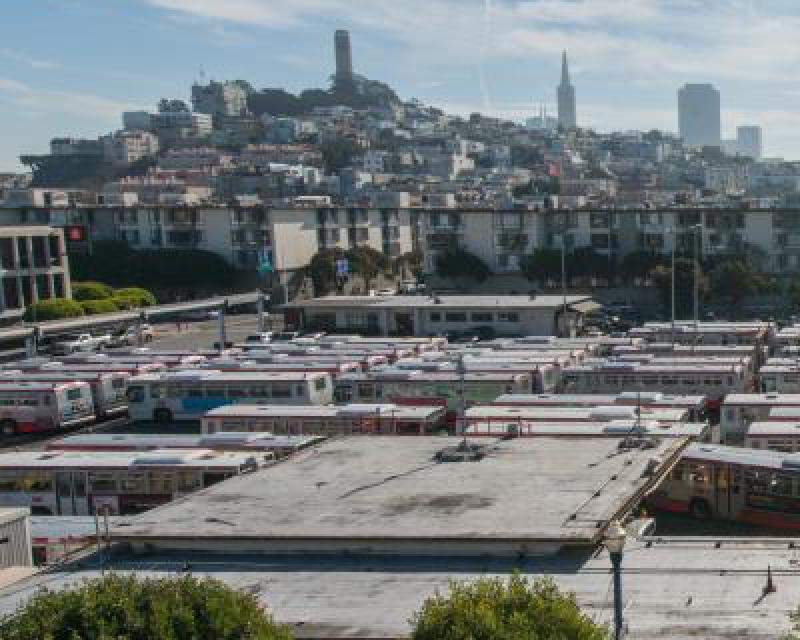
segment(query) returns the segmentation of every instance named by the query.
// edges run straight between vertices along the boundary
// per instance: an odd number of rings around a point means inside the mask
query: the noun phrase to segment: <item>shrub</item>
[[[77,588],[55,592],[43,589],[13,613],[0,619],[0,636],[5,640],[40,640],[48,638],[98,638],[136,640],[174,640],[180,638],[205,638],[219,640],[290,640],[291,636],[287,628],[276,624],[263,611],[254,595],[235,590],[216,580],[196,578],[192,576],[141,579],[131,575],[110,574],[101,578],[85,582]]]
[[[580,610],[573,595],[561,593],[551,579],[541,579],[531,582],[515,573],[508,582],[498,579],[483,578],[473,583],[451,583],[448,596],[437,594],[427,599],[411,620],[413,640],[469,640],[499,638],[524,638],[532,640],[548,638],[568,638],[576,640],[606,640],[609,636],[606,628],[595,623]]]
[[[58,298],[39,301],[28,307],[25,312],[24,317],[25,321],[41,321],[54,320],[84,316],[84,310],[80,303],[73,300]]]
[[[101,300],[87,300],[79,303],[86,315],[93,315],[111,313],[119,311],[119,308],[113,299],[103,299]]]
[[[128,300],[132,303],[132,307],[137,307],[135,308],[154,306],[156,303],[156,297],[149,291],[143,288],[132,287],[115,290],[113,293],[113,298],[119,300]]]
[[[481,282],[487,279],[491,274],[491,270],[480,257],[470,252],[458,247],[450,247],[438,255],[436,259],[436,271],[439,276],[450,278],[466,278]]]
[[[103,283],[91,281],[85,282],[76,282],[72,284],[72,291],[73,299],[78,301],[97,300],[106,299],[112,297],[113,291],[111,287]]]

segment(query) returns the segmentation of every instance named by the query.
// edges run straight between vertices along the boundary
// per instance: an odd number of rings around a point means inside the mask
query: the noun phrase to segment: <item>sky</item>
[[[755,124],[763,126],[765,154],[800,160],[800,74],[800,4],[795,0],[5,0],[0,23],[0,170],[19,170],[19,153],[47,153],[50,138],[57,136],[96,136],[120,128],[122,110],[153,108],[160,97],[188,98],[191,85],[204,72],[206,79],[246,79],[256,87],[280,87],[295,91],[309,87],[327,87],[333,68],[333,30],[350,29],[355,72],[388,83],[405,99],[415,98],[451,113],[467,114],[474,111],[521,120],[536,113],[543,102],[553,113],[562,49],[567,49],[577,96],[579,125],[602,131],[640,129],[677,130],[677,90],[684,82],[711,82],[721,91],[724,137],[734,137],[736,125]]]

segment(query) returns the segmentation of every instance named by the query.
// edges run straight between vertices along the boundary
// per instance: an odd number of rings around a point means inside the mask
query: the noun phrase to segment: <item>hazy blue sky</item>
[[[640,128],[677,129],[676,90],[685,81],[712,81],[722,92],[724,137],[732,136],[737,124],[762,124],[767,154],[800,159],[800,117],[795,106],[800,98],[800,3],[793,0],[82,0],[4,0],[0,25],[0,169],[14,169],[20,152],[46,152],[49,139],[57,135],[94,136],[118,128],[122,109],[152,107],[161,96],[186,98],[202,67],[214,79],[245,78],[257,87],[301,88],[326,85],[333,66],[332,33],[335,28],[351,29],[355,71],[390,83],[405,98],[415,97],[453,112],[463,113],[478,110],[520,119],[532,114],[543,100],[552,108],[562,48],[568,48],[577,92],[579,123],[601,130]]]

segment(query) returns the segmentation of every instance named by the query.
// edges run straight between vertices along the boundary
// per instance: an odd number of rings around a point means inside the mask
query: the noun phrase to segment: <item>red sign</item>
[[[80,225],[72,225],[67,228],[67,236],[68,240],[75,242],[80,242],[84,240],[84,227]]]

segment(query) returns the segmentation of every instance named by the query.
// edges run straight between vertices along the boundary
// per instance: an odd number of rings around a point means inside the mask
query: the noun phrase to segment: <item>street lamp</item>
[[[560,238],[561,250],[561,268],[562,302],[562,322],[567,326],[567,297],[566,274],[566,262],[565,257],[567,234],[566,236],[567,222],[565,222],[561,230]]]
[[[694,249],[695,256],[694,273],[694,316],[695,334],[697,333],[699,322],[699,289],[700,255],[702,248],[702,233],[703,225],[700,223],[692,225],[691,229],[696,232],[696,241]],[[698,338],[696,334],[694,339]]]
[[[675,269],[677,235],[674,228],[669,227],[664,231],[672,237],[671,250],[671,333],[672,349],[674,352],[675,346],[675,333],[676,311],[675,282],[676,282]]]
[[[603,543],[609,553],[612,564],[614,588],[614,639],[618,640],[622,639],[623,619],[621,573],[621,564],[623,552],[627,537],[627,533],[625,529],[618,520],[613,520],[606,531]]]

